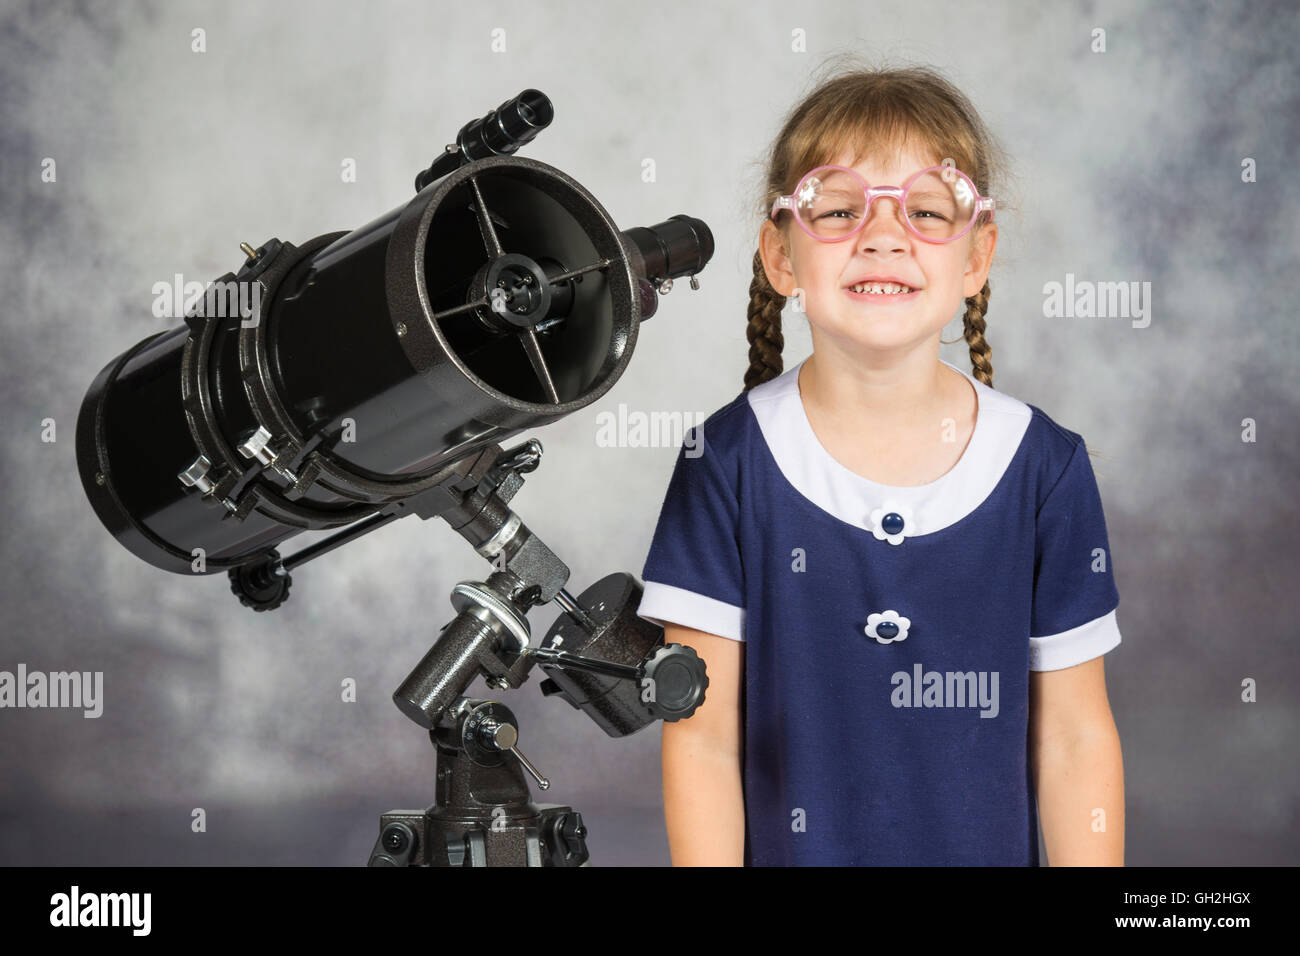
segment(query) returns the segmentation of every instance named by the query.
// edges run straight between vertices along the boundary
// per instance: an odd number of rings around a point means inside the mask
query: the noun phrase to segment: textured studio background
[[[1095,462],[1110,529],[1124,643],[1105,660],[1110,695],[1125,753],[1130,865],[1297,863],[1298,658],[1296,648],[1297,282],[1300,128],[1293,5],[1278,3],[657,3],[652,21],[631,7],[591,3],[0,2],[0,255],[3,388],[0,483],[3,490],[0,669],[104,671],[104,716],[90,720],[71,710],[0,710],[0,863],[364,864],[381,811],[432,803],[433,755],[426,738],[388,699],[452,613],[448,595],[456,581],[485,578],[489,566],[441,522],[402,521],[297,572],[290,602],[272,615],[239,608],[221,575],[196,580],[159,571],[132,556],[101,527],[80,488],[73,446],[78,403],[102,365],[142,338],[174,324],[153,318],[151,285],[178,272],[207,282],[238,265],[240,240],[305,239],[358,226],[411,198],[411,179],[461,126],[529,86],[550,96],[557,118],[522,154],[558,167],[585,185],[624,229],[687,212],[711,224],[718,248],[696,294],[681,283],[644,327],[629,371],[600,402],[536,434],[547,452],[512,506],[571,567],[573,594],[613,569],[640,572],[677,450],[596,447],[599,411],[714,411],[741,391],[758,164],[780,121],[829,53],[938,65],[971,96],[1015,163],[994,271],[988,329],[998,389],[1041,407],[1103,454]],[[596,865],[668,863],[661,804],[658,726],[617,741],[563,703],[542,699],[535,680],[503,697],[522,718],[521,748],[555,784],[542,799],[582,810]],[[1044,318],[1043,285],[1070,274],[1081,280],[1151,282],[1151,321]],[[787,321],[787,369],[810,351],[806,322]],[[1240,702],[1242,679],[1258,680],[1258,703]],[[358,702],[340,702],[342,678],[357,679]],[[942,356],[969,369],[962,345],[944,345]],[[193,28],[206,29],[207,52],[190,52]],[[1241,182],[1243,158],[1257,161],[1258,182]],[[1258,442],[1242,443],[1242,419],[1257,421]],[[206,809],[207,832],[191,833],[193,808]],[[57,160],[57,182],[41,182],[43,158]],[[356,159],[358,181],[341,182],[343,158]],[[1106,53],[1091,52],[1093,28],[1106,28]],[[795,28],[807,31],[807,53],[790,50]],[[57,421],[56,442],[40,440],[45,417]],[[536,609],[533,630],[544,631],[556,614]],[[504,27],[507,51],[492,52],[492,30]],[[657,163],[657,182],[641,181],[643,159]]]

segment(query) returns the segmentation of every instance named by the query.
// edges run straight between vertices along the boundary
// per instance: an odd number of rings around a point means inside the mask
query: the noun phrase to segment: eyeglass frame
[[[945,239],[937,239],[924,235],[904,215],[904,224],[911,233],[926,242],[944,244],[955,241],[963,237],[975,227],[981,213],[989,212],[988,222],[993,222],[996,206],[996,199],[982,196],[969,176],[952,165],[940,164],[922,169],[907,179],[902,187],[887,186],[871,187],[855,169],[833,164],[826,164],[809,171],[799,181],[793,193],[777,197],[768,218],[775,220],[776,214],[783,209],[791,211],[794,220],[810,237],[823,242],[841,242],[856,236],[864,227],[869,217],[872,202],[878,197],[889,197],[897,200],[901,211],[905,209],[905,199],[911,184],[927,173],[937,170],[943,170],[958,175],[968,183],[975,198],[975,207],[969,223],[960,233]],[[819,236],[808,228],[796,211],[794,200],[810,177],[824,170],[834,170],[846,172],[860,183],[866,198],[863,218],[852,231],[838,237]]]

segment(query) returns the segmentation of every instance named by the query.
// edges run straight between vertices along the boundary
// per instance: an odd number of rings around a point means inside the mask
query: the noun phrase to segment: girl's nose
[[[866,221],[856,238],[860,249],[864,251],[879,251],[886,248],[890,251],[900,251],[906,248],[908,240],[908,232],[902,220],[903,211],[901,203],[895,198],[888,196],[879,196],[871,204],[865,214]]]

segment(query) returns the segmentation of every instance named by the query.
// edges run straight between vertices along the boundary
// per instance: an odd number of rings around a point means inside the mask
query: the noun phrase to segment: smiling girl
[[[823,83],[789,114],[769,158],[749,311],[750,363],[742,392],[698,427],[676,461],[646,564],[640,615],[665,627],[667,641],[692,645],[707,662],[710,680],[705,702],[689,720],[663,724],[664,811],[675,865],[1038,865],[1038,821],[1051,864],[1123,864],[1124,809],[1121,750],[1105,689],[1103,655],[1119,644],[1118,600],[1101,502],[1084,440],[1037,408],[996,390],[985,332],[990,270],[996,245],[996,147],[966,97],[929,69],[848,72]],[[808,319],[814,352],[792,369],[783,370],[781,316],[787,303]],[[973,375],[938,358],[941,331],[961,310]]]

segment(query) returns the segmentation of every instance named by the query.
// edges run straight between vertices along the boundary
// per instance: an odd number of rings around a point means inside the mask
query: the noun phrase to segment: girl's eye
[[[855,213],[849,209],[840,209],[836,210],[832,210],[822,213],[814,218],[821,219],[831,217],[854,217]]]
[[[915,210],[911,213],[914,218],[921,217],[933,218],[945,222],[950,221],[947,217],[938,212],[931,210]]]

